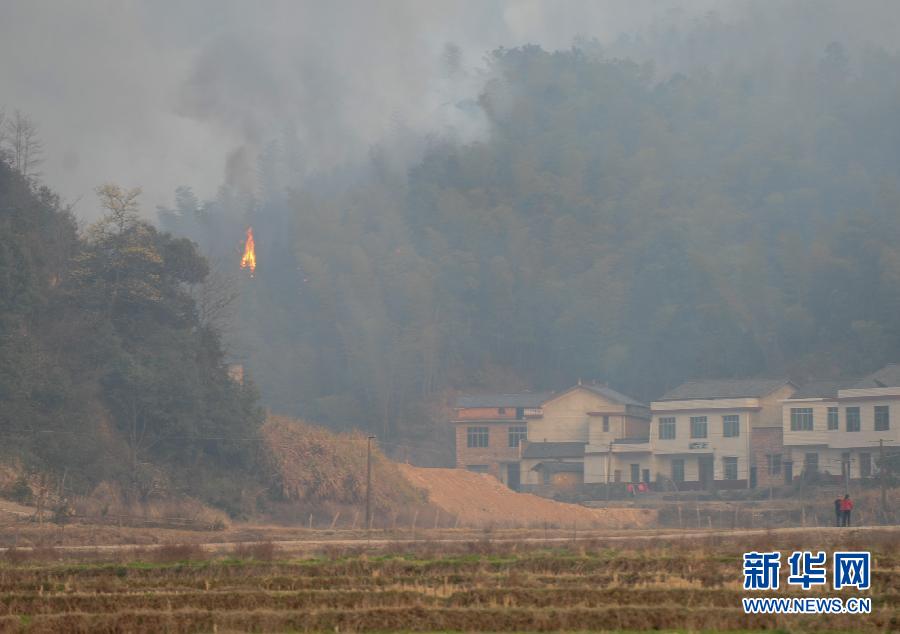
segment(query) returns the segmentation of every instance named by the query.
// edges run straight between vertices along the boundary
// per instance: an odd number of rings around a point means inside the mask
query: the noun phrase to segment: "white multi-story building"
[[[781,483],[781,402],[793,394],[796,387],[786,379],[726,379],[692,381],[677,387],[651,403],[651,426],[650,441],[656,472],[661,480],[669,480],[679,489],[706,488],[711,486],[740,488]]]
[[[879,454],[883,445],[892,451],[900,444],[900,429],[892,417],[900,414],[900,364],[890,364],[860,380],[841,383],[815,383],[803,387],[783,403],[782,414],[786,468],[795,478],[810,472],[824,473],[853,479],[871,477],[875,473]]]

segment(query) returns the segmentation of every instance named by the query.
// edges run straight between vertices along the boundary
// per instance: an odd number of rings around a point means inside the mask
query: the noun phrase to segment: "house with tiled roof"
[[[797,387],[785,378],[750,378],[746,379],[717,379],[689,381],[671,390],[651,403],[652,418],[650,436],[656,480],[678,490],[708,488],[746,488],[780,483],[780,463],[782,452],[782,401],[795,393]]]
[[[470,471],[491,474],[515,490],[520,487],[520,446],[527,437],[529,419],[542,417],[542,404],[553,395],[549,392],[526,393],[490,393],[475,395],[461,395],[456,400],[454,408],[455,415],[451,422],[455,428],[456,452],[456,466]]]
[[[646,404],[604,385],[580,382],[571,388],[558,393],[491,394],[459,397],[456,402],[454,423],[456,430],[456,463],[458,468],[493,474],[512,488],[544,488],[569,489],[588,483],[623,480],[622,470],[628,468],[628,479],[633,475],[636,483],[644,470],[649,468],[649,409]],[[629,439],[631,443],[610,448],[614,441]],[[566,447],[567,456],[559,455],[559,447]],[[638,464],[635,469],[621,465]]]
[[[870,478],[876,473],[878,457],[884,443],[890,449],[900,444],[900,428],[894,419],[900,406],[900,364],[890,364],[860,379],[840,381],[819,381],[804,385],[789,399],[784,401],[782,412],[787,480],[812,474],[829,475],[844,480]]]

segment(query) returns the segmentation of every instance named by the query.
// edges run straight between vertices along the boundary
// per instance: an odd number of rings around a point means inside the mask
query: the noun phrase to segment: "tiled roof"
[[[896,387],[900,386],[900,364],[890,364],[865,377],[853,385],[842,387],[846,389],[874,388],[883,387]]]
[[[718,379],[689,381],[664,394],[658,401],[665,401],[703,399],[760,397],[769,394],[789,382],[785,379],[754,378],[756,379]]]
[[[544,458],[575,458],[584,456],[585,443],[581,442],[529,442],[524,447],[522,454],[523,458],[535,459]]]
[[[536,393],[496,394],[469,395],[465,395],[457,397],[455,407],[460,408],[503,407],[518,408],[516,407],[530,408],[539,408],[553,394],[549,392],[540,392]]]
[[[854,381],[825,381],[813,381],[802,385],[790,398],[795,399],[832,398],[837,398],[838,389],[845,389],[853,385]]]
[[[647,404],[641,402],[604,385],[588,384],[582,384],[583,387],[600,395],[607,399],[620,404],[647,407]]]

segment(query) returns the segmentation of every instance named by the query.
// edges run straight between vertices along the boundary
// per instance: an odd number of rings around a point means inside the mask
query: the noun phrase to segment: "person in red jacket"
[[[851,514],[853,507],[853,503],[850,497],[847,493],[841,501],[841,508],[842,520],[841,525],[848,527],[851,525]]]

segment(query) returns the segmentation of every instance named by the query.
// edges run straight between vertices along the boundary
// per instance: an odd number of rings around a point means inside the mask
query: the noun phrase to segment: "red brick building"
[[[540,416],[542,404],[549,397],[550,393],[526,393],[522,394],[493,394],[478,396],[462,396],[457,399],[454,421],[456,444],[456,466],[475,472],[491,474],[514,489],[518,489],[521,483],[520,464],[520,445],[527,437],[527,422],[530,417]]]

